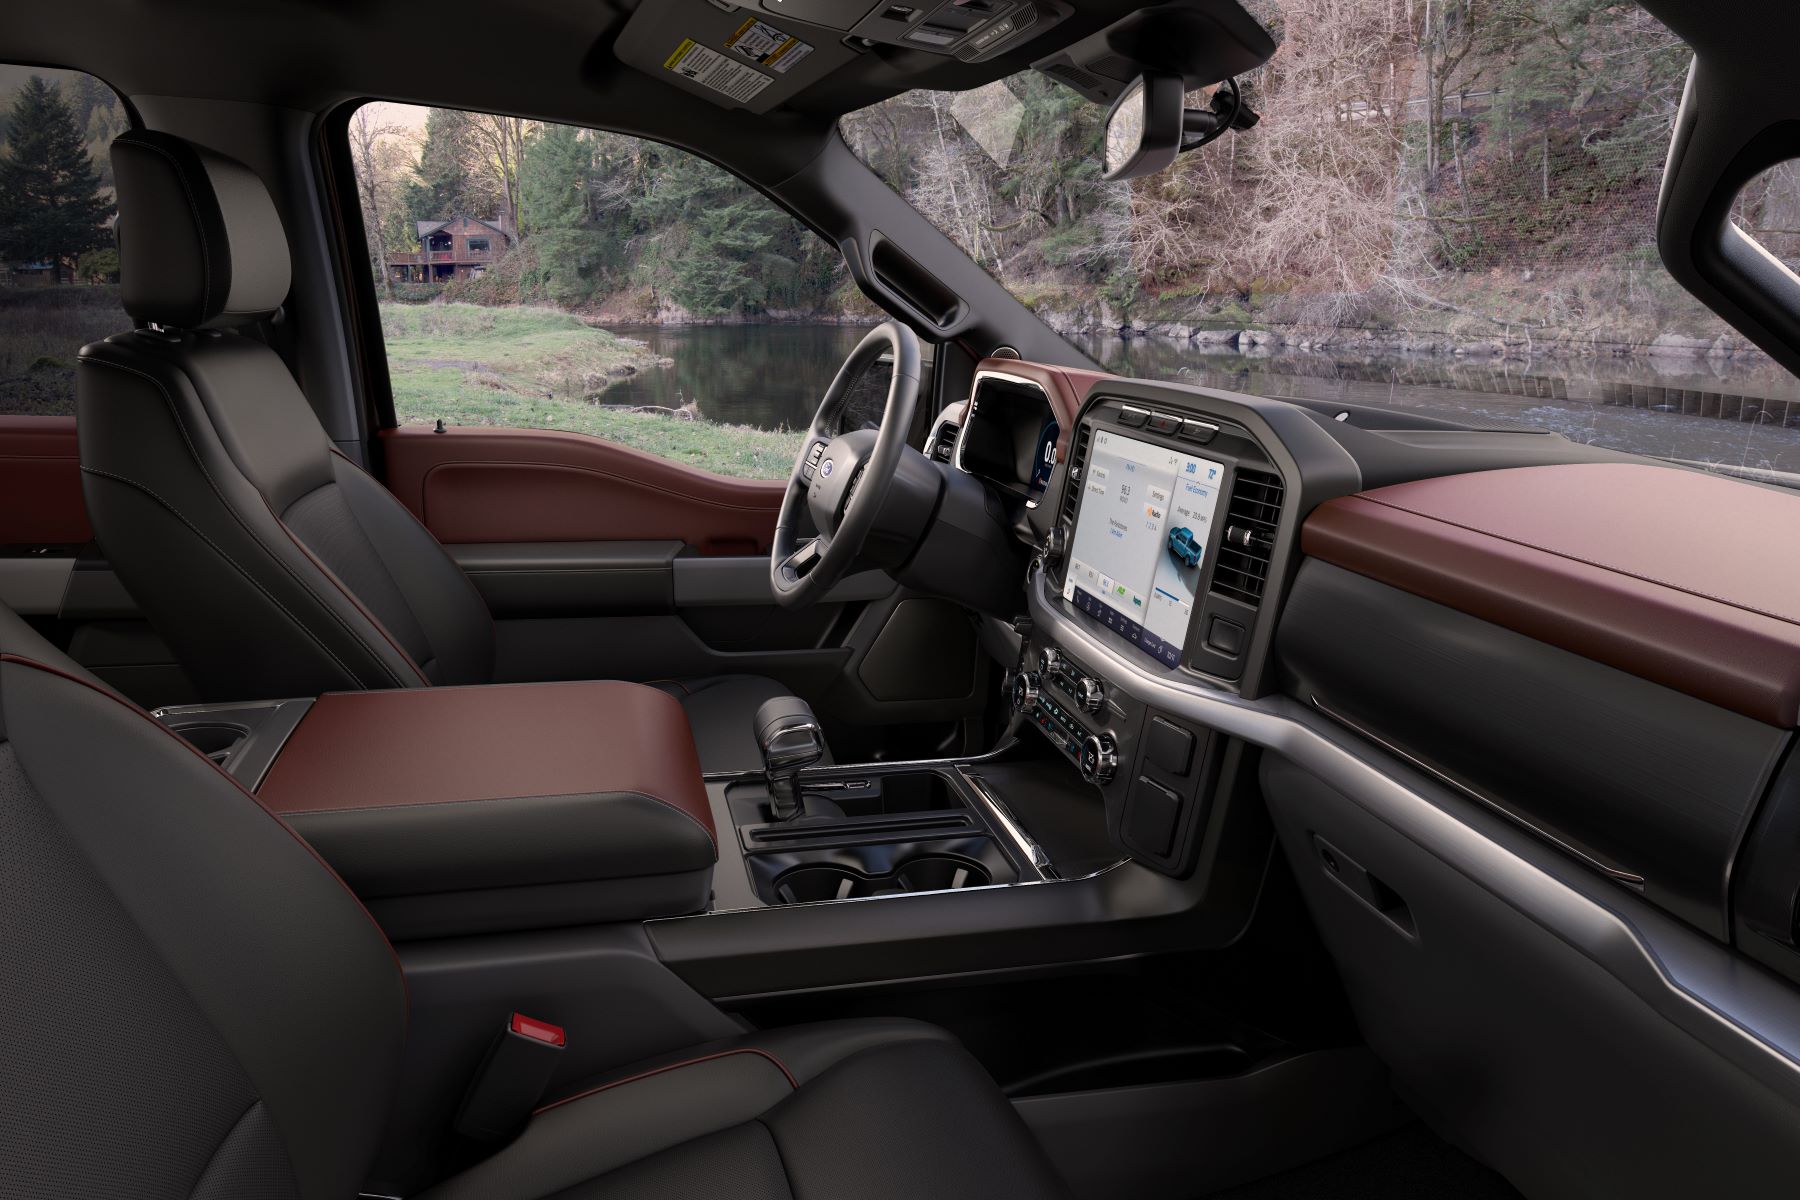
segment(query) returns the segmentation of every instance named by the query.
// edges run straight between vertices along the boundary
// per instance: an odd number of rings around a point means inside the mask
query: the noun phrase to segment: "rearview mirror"
[[[1115,101],[1106,119],[1103,153],[1103,178],[1109,181],[1134,178],[1159,172],[1173,163],[1177,155],[1206,145],[1231,130],[1246,130],[1258,123],[1259,115],[1245,103],[1236,78],[1223,81],[1214,90],[1208,108],[1185,109],[1186,84],[1180,75],[1148,73],[1139,76]]]
[[[1114,102],[1106,118],[1103,157],[1103,178],[1109,181],[1134,178],[1158,172],[1172,164],[1179,153],[1183,137],[1184,89],[1182,78],[1174,75],[1148,74],[1140,75]]]

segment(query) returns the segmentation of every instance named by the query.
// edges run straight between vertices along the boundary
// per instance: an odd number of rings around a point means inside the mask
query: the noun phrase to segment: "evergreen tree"
[[[0,160],[0,255],[17,260],[52,262],[60,281],[64,264],[107,240],[105,225],[110,207],[98,194],[100,180],[84,143],[84,132],[57,87],[34,75],[15,98],[7,134],[7,156]]]
[[[469,168],[477,153],[472,137],[469,114],[459,110],[435,108],[428,111],[419,161],[415,169],[416,178],[406,183],[400,202],[410,222],[446,220],[460,213],[483,218],[496,215],[500,203],[488,185]]]

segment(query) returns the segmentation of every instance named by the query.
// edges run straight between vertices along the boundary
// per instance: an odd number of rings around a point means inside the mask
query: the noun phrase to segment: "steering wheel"
[[[784,607],[800,607],[816,602],[846,573],[865,542],[886,499],[911,428],[920,385],[920,344],[914,331],[890,319],[872,329],[846,358],[825,393],[796,459],[778,517],[771,556],[771,583],[776,601]],[[839,432],[853,383],[886,352],[892,353],[892,372],[879,429]],[[800,543],[796,534],[803,504],[818,534]]]

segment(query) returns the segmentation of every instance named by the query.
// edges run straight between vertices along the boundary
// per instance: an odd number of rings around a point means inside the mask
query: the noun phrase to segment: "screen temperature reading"
[[[1177,664],[1193,609],[1225,468],[1221,464],[1103,430],[1095,430],[1064,585],[1064,597],[1168,666]]]

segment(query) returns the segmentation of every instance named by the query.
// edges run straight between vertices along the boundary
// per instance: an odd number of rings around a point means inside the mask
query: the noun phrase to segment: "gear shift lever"
[[[785,696],[771,699],[760,706],[754,717],[757,742],[762,756],[771,797],[771,811],[775,820],[788,820],[802,811],[798,776],[803,769],[816,763],[823,757],[825,749],[819,724],[809,705],[795,697]]]

